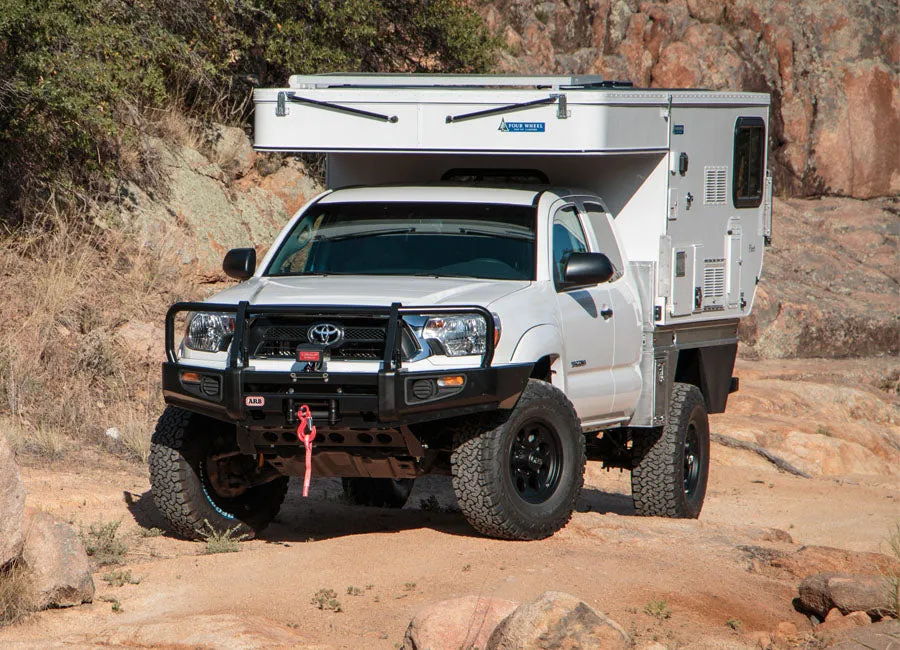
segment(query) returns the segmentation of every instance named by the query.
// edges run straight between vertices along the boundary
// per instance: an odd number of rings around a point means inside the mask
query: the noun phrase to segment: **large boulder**
[[[90,570],[88,558],[81,542],[72,527],[44,512],[30,512],[26,524],[27,535],[22,552],[22,558],[32,574],[40,608],[75,606],[92,601],[95,589]]]
[[[900,193],[900,6],[896,1],[842,2],[835,0],[692,0],[674,2],[623,0],[595,0],[584,2],[506,0],[481,5],[488,27],[509,46],[498,57],[504,71],[527,74],[601,74],[606,78],[627,80],[644,87],[704,87],[719,90],[763,91],[772,94],[770,141],[778,190],[803,195],[827,192],[864,199]]]
[[[626,632],[615,622],[572,595],[558,592],[546,592],[532,602],[520,606],[497,626],[487,644],[487,650],[623,650],[631,647],[632,641]]]
[[[118,188],[118,208],[112,216],[98,215],[98,225],[114,225],[134,233],[153,251],[176,254],[184,264],[192,264],[201,276],[220,277],[222,257],[231,247],[268,247],[297,208],[321,190],[299,161],[276,165],[276,170],[263,178],[255,168],[248,140],[241,130],[212,126],[210,140],[200,147],[204,152],[152,138],[147,143],[158,160],[158,167],[166,179],[166,192],[150,193],[133,183],[122,183]]]
[[[502,599],[468,596],[432,604],[418,613],[407,628],[402,650],[457,650],[461,648],[485,648],[488,640],[498,624],[518,607],[518,603]]]
[[[880,576],[862,575],[853,575],[841,573],[823,573],[810,576],[803,580],[799,587],[800,605],[802,609],[824,619],[834,607],[845,615],[855,612],[862,611],[871,616],[880,616],[890,610],[887,586],[884,578]]]
[[[24,539],[23,524],[25,501],[25,490],[23,486],[13,452],[3,432],[0,430],[0,568],[18,555]]]
[[[244,176],[252,169],[256,161],[256,154],[249,138],[241,128],[227,126],[219,124],[214,124],[208,128],[202,140],[202,148],[207,157],[213,162],[217,164],[227,173],[236,177]]]
[[[764,268],[752,313],[741,325],[742,354],[765,358],[882,356],[900,354],[900,321],[897,317],[896,288],[898,279],[897,248],[900,244],[900,225],[896,216],[897,201],[888,199],[863,202],[837,198],[828,198],[814,201],[776,199],[774,203],[774,242],[766,252]]]

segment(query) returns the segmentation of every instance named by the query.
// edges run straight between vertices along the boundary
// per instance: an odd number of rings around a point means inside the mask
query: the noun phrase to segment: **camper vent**
[[[723,298],[725,294],[725,260],[721,259],[714,259],[712,260],[705,260],[703,295],[705,302],[714,301]]]
[[[708,166],[704,168],[704,205],[724,205],[726,202],[726,187],[727,167],[722,166],[718,167],[712,167]]]

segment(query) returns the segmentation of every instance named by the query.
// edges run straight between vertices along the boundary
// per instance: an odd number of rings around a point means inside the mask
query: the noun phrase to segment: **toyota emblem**
[[[323,323],[312,326],[308,331],[308,338],[311,343],[315,344],[331,346],[336,344],[343,340],[344,332],[342,328],[336,325],[328,323]]]

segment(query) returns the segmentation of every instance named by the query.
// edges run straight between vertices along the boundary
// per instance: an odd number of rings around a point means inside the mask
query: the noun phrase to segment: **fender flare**
[[[541,324],[531,328],[522,334],[513,351],[511,363],[534,363],[544,357],[550,356],[553,360],[551,364],[553,371],[552,384],[565,392],[566,388],[565,358],[563,341],[561,333],[555,325]]]

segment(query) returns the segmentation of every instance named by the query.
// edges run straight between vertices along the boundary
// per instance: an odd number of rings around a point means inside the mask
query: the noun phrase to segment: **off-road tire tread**
[[[666,427],[655,430],[644,430],[641,435],[634,437],[632,451],[635,463],[631,473],[632,495],[636,513],[641,516],[655,516],[671,518],[691,518],[696,516],[686,510],[682,466],[677,465],[680,455],[676,453],[678,445],[683,445],[680,429],[685,429],[694,407],[699,404],[705,406],[705,401],[699,389],[692,384],[674,383]]]
[[[472,527],[482,534],[496,538],[514,540],[534,540],[548,537],[566,525],[570,519],[583,483],[585,460],[585,441],[575,409],[563,393],[547,382],[530,379],[515,408],[526,408],[535,402],[550,400],[563,408],[573,435],[577,436],[576,458],[571,459],[579,469],[576,479],[577,485],[561,515],[555,518],[540,522],[524,522],[512,516],[504,507],[495,475],[497,471],[506,471],[505,463],[498,461],[498,456],[502,453],[501,444],[503,428],[510,417],[509,413],[499,412],[461,419],[454,429],[451,463],[453,487],[461,510]]]
[[[217,529],[236,529],[235,533],[252,538],[268,524],[277,513],[287,493],[288,477],[283,477],[256,489],[266,488],[265,499],[260,499],[260,509],[251,522],[227,519],[217,514],[205,495],[201,484],[189,460],[185,455],[185,437],[192,425],[193,413],[176,407],[168,406],[160,417],[151,439],[149,467],[154,502],[175,533],[188,539],[200,539],[207,530],[207,521]]]

